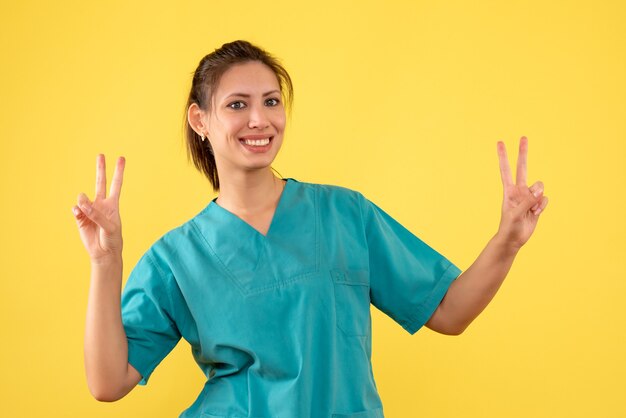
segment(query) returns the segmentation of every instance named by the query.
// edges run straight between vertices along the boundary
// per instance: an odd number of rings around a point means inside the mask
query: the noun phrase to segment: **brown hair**
[[[289,74],[276,58],[264,50],[246,41],[238,40],[223,45],[218,49],[202,58],[193,74],[193,79],[184,114],[184,137],[186,142],[188,160],[192,160],[196,168],[208,178],[215,191],[219,190],[219,180],[213,152],[208,140],[202,141],[200,136],[193,129],[188,122],[187,113],[190,106],[195,102],[203,111],[210,111],[212,98],[222,76],[231,66],[251,61],[258,61],[264,64],[272,70],[276,76],[279,83],[282,96],[287,110],[291,110],[293,99],[293,86]]]

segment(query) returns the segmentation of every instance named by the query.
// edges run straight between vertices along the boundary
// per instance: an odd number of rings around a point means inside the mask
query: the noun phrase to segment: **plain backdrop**
[[[115,404],[98,403],[88,393],[83,366],[83,340],[90,268],[71,210],[80,191],[94,196],[96,154],[105,153],[109,181],[118,155],[128,159],[121,200],[124,241],[124,280],[143,252],[160,236],[194,216],[215,196],[206,180],[187,162],[182,139],[182,119],[192,73],[201,58],[226,42],[244,38],[278,55],[294,79],[295,102],[282,150],[274,166],[282,176],[310,182],[335,184],[358,190],[465,271],[498,228],[502,191],[495,142],[503,140],[514,168],[520,136],[529,137],[528,182],[543,180],[550,202],[533,237],[519,254],[497,297],[462,336],[444,336],[424,328],[413,337],[373,307],[373,367],[387,417],[512,417],[625,417],[626,368],[625,243],[626,223],[626,4],[621,1],[336,1],[297,2],[284,0],[223,2],[201,1],[1,1],[0,6],[0,214],[0,312],[2,335],[0,350],[0,417],[175,417],[193,402],[205,382],[185,340],[165,359],[148,384]]]

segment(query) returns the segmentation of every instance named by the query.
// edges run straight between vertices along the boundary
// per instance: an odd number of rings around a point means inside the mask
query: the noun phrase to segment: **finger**
[[[91,212],[92,208],[92,205],[89,199],[84,193],[80,193],[78,196],[77,201],[77,205],[84,214],[87,215]]]
[[[121,189],[123,180],[123,176],[125,165],[125,157],[119,157],[117,161],[116,167],[112,181],[110,190],[109,195],[118,199],[121,193]]]
[[[539,206],[537,209],[533,211],[534,215],[537,216],[544,211],[548,204],[548,197],[544,195]]]
[[[527,171],[527,162],[528,142],[527,138],[523,135],[520,140],[518,157],[517,164],[517,168],[516,185],[526,185]]]
[[[499,163],[502,181],[502,182],[505,187],[508,186],[513,185],[512,181],[512,177],[506,151],[506,147],[502,141],[498,141],[497,146],[497,150],[499,159]]]
[[[84,219],[85,215],[84,214],[79,207],[80,206],[74,205],[72,208],[72,212],[75,218],[80,221],[80,220]]]
[[[518,205],[513,209],[515,216],[521,218],[525,216],[529,210],[532,210],[536,204],[540,203],[543,196],[540,193],[538,198],[529,191],[524,196],[522,201],[520,201]]]
[[[534,183],[529,189],[534,196],[537,197],[542,193],[544,192],[544,186],[542,182],[540,181],[538,181]]]
[[[80,208],[80,207],[76,205],[72,207],[72,211],[77,225],[79,229],[81,229],[86,226],[86,224],[91,222],[88,218],[83,212]]]
[[[96,176],[96,188],[95,199],[106,199],[106,171],[105,158],[103,154],[99,154],[97,157],[96,167],[97,165]]]
[[[78,206],[84,215],[93,222],[106,231],[112,231],[114,226],[111,221],[108,220],[105,215],[101,212],[89,202],[87,196],[82,193],[79,196],[79,201]]]
[[[75,220],[79,228],[83,228],[87,223],[91,223],[91,222],[87,216],[81,209],[78,205],[76,205],[72,207],[72,211],[74,215]]]

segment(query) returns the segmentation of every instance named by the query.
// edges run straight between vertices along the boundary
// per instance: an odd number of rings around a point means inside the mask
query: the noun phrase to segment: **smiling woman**
[[[370,304],[375,306],[412,334],[425,325],[439,333],[459,335],[491,300],[507,273],[519,248],[528,240],[547,201],[541,181],[526,187],[527,138],[521,138],[516,184],[512,181],[503,143],[497,146],[505,195],[500,228],[473,265],[465,273],[359,193],[342,187],[309,183],[275,177],[270,167],[282,144],[285,127],[285,104],[291,106],[292,88],[288,74],[269,54],[244,40],[227,44],[202,59],[195,73],[185,114],[186,138],[190,157],[219,193],[198,215],[160,237],[145,253],[131,272],[122,294],[122,242],[119,202],[125,159],[119,158],[108,198],[105,194],[105,156],[97,157],[96,199],[91,203],[83,193],[73,209],[81,237],[93,263],[85,340],[85,363],[89,387],[95,397],[106,402],[122,398],[138,384],[146,384],[154,369],[183,337],[191,346],[195,360],[208,379],[197,399],[180,417],[300,417],[383,418],[383,409],[372,371]]]
[[[215,190],[220,190],[220,181],[231,176],[223,175],[221,180],[218,174],[224,171],[218,169],[214,153],[228,138],[240,140],[250,152],[266,154],[271,149],[274,158],[280,147],[285,124],[285,111],[291,109],[293,98],[293,85],[288,73],[275,57],[267,52],[245,41],[235,41],[202,58],[195,72],[185,110],[184,122],[188,156],[199,170],[205,174]],[[252,140],[264,140],[269,139],[273,146],[261,149],[252,147],[267,145],[262,143],[245,143],[245,139]],[[204,136],[208,137],[209,142],[205,143]]]
[[[188,108],[189,124],[193,130],[202,137],[206,134],[208,141],[209,158],[214,158],[218,176],[217,188],[225,182],[240,177],[237,172],[263,169],[271,164],[281,147],[286,118],[279,88],[279,81],[273,71],[263,63],[256,61],[250,61],[231,66],[222,76],[210,102],[211,106],[205,111],[196,103],[192,103]]]

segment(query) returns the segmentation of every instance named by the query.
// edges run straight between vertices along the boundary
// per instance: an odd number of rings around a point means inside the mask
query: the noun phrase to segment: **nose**
[[[267,109],[263,106],[252,106],[249,115],[249,120],[248,127],[251,129],[255,128],[264,129],[268,127],[270,123],[268,116],[266,113]]]

